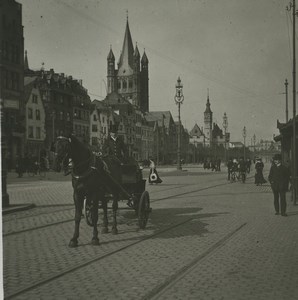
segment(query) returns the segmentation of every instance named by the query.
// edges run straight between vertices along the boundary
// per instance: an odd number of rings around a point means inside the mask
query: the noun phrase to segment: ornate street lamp
[[[246,160],[246,154],[245,149],[246,151],[245,147],[246,149],[246,141],[245,143],[246,139],[246,127],[244,126],[242,133],[243,134],[244,142],[244,160]]]
[[[182,170],[181,163],[181,127],[180,110],[180,106],[183,102],[184,101],[183,90],[183,86],[181,83],[180,75],[177,80],[176,89],[176,93],[174,98],[175,102],[178,106],[178,141],[177,160],[177,170]]]
[[[51,114],[52,120],[52,141],[54,144],[55,140],[55,122],[56,114],[54,110],[53,110]]]
[[[223,118],[223,126],[224,130],[225,146],[225,163],[227,162],[226,151],[226,143],[227,139],[226,136],[226,132],[228,125],[228,119],[225,111]]]

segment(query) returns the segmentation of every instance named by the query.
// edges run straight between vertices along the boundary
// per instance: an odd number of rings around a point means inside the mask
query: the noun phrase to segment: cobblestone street
[[[245,184],[239,182],[227,183],[225,171],[214,173],[201,168],[184,166],[184,171],[179,173],[172,168],[159,170],[164,183],[157,185],[147,185],[151,203],[152,212],[145,230],[139,230],[134,210],[126,209],[126,202],[120,202],[118,235],[100,234],[100,246],[91,246],[92,229],[82,218],[79,247],[69,248],[68,243],[73,233],[74,207],[72,203],[72,189],[70,180],[55,178],[40,180],[29,179],[25,182],[10,180],[8,186],[11,204],[34,203],[36,208],[3,215],[4,281],[5,298],[10,299],[236,299],[298,299],[298,247],[297,243],[298,229],[298,208],[292,205],[290,192],[287,195],[288,217],[275,216],[273,204],[273,197],[268,183],[262,186],[255,186],[252,173]]]

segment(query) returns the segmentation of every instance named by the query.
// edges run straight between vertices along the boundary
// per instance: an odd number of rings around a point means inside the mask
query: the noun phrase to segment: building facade
[[[5,148],[5,156],[9,169],[15,166],[17,155],[24,156],[25,121],[24,82],[24,43],[22,19],[22,5],[14,0],[2,0],[0,3],[0,41],[1,45],[0,66],[0,76],[1,82],[0,95],[2,115],[1,119],[2,123],[1,130],[2,140],[4,143],[3,148]]]
[[[44,142],[46,137],[45,124],[45,111],[42,98],[41,92],[38,85],[38,77],[24,77],[25,97],[25,104],[26,102],[25,111],[25,122],[26,126],[25,147],[25,154],[27,157],[30,153],[30,156],[38,158],[40,157],[40,153],[45,150],[45,146]]]

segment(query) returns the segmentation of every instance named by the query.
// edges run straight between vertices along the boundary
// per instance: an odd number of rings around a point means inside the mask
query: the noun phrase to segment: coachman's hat
[[[282,158],[281,154],[276,154],[273,156],[273,160],[280,160],[281,162]]]
[[[117,133],[118,131],[118,124],[112,124],[109,129],[110,132]]]

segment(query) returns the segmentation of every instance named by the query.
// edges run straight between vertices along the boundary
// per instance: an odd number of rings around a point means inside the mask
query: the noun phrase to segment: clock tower
[[[206,106],[206,109],[204,113],[204,126],[205,144],[208,148],[209,147],[212,145],[212,126],[213,122],[212,117],[213,114],[210,108],[209,94],[209,90],[208,93]]]

